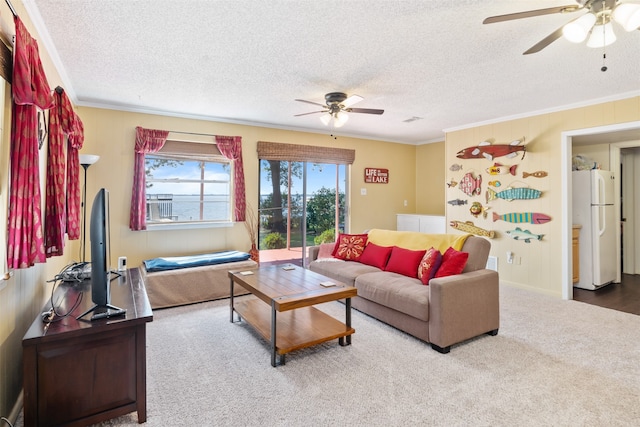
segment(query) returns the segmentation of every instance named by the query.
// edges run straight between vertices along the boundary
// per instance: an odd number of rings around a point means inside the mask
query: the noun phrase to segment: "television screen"
[[[110,304],[110,283],[111,279],[110,258],[110,229],[109,206],[109,191],[102,187],[94,198],[91,212],[90,223],[91,274],[91,287],[92,301],[95,305],[77,318],[79,319],[93,311],[92,320],[124,315],[126,311]]]
[[[109,249],[110,245],[109,220],[109,191],[102,187],[97,194],[94,199],[91,212],[90,223],[91,274],[91,280],[92,302],[98,306],[107,306],[110,302],[110,253]]]

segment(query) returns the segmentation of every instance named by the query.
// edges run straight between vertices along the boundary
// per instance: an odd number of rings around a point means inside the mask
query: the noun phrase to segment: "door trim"
[[[571,225],[572,211],[572,207],[570,202],[572,193],[571,171],[572,169],[572,138],[578,136],[609,133],[619,131],[640,129],[640,121],[629,122],[567,131],[561,133],[561,187],[562,199],[561,203],[562,213],[561,217],[562,225],[562,252],[561,256],[562,268],[562,298],[568,300],[573,299],[572,266],[572,229]],[[618,193],[616,212],[616,221],[620,223],[619,197]],[[618,240],[617,256],[618,260],[620,256],[619,247],[619,233]],[[619,162],[617,166],[619,177]],[[619,147],[621,144],[615,144]]]

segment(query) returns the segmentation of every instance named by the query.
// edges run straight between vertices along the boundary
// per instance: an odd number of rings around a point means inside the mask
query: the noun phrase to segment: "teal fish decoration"
[[[542,192],[538,190],[526,187],[522,187],[512,188],[511,187],[506,189],[499,192],[489,188],[486,192],[486,199],[487,203],[498,198],[510,201],[518,199],[535,199],[540,197]]]
[[[531,240],[536,240],[541,241],[544,235],[542,234],[535,234],[527,230],[523,230],[518,227],[513,230],[506,230],[506,234],[513,238],[515,240],[523,240],[527,243],[530,243]]]
[[[550,221],[552,218],[545,214],[535,212],[513,213],[509,213],[501,215],[493,211],[493,221],[495,222],[501,220],[508,222],[517,223],[521,223],[542,224]]]

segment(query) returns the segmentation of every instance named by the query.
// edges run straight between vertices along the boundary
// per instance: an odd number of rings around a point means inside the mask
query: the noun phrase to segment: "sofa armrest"
[[[308,259],[309,263],[316,260],[317,259],[320,247],[319,244],[318,246],[314,246],[308,247]]]
[[[457,275],[432,279],[429,284],[429,336],[430,342],[446,352],[451,345],[485,333],[495,334],[499,327],[499,277],[497,271],[486,269],[482,269]]]

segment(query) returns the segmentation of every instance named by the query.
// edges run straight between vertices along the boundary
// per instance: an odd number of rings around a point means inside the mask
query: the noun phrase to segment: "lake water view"
[[[160,194],[147,194],[147,217],[150,221],[159,220],[187,221],[200,220],[200,195]],[[203,220],[218,221],[230,220],[230,196],[222,195],[204,195],[203,202]]]

